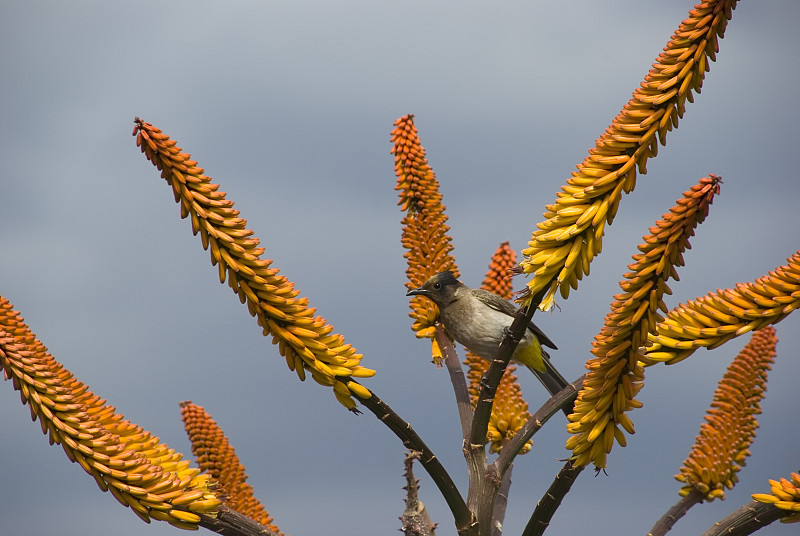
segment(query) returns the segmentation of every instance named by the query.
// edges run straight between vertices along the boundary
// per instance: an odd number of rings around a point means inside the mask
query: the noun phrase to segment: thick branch
[[[663,515],[654,525],[652,529],[648,532],[647,536],[663,536],[671,529],[675,522],[686,514],[689,508],[703,501],[703,495],[698,491],[693,489],[690,493],[684,496]]]
[[[754,501],[746,504],[716,523],[701,536],[745,536],[751,534],[756,531],[789,514],[790,512],[775,507],[774,505]]]
[[[429,474],[445,499],[453,514],[456,525],[459,531],[464,530],[471,525],[472,517],[465,502],[451,478],[432,451],[416,433],[410,425],[396,414],[389,406],[373,393],[371,397],[360,401],[364,407],[368,409],[382,422],[400,438],[406,448],[421,452],[420,462]]]

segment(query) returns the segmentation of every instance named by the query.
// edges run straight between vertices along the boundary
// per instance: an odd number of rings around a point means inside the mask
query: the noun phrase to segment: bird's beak
[[[407,292],[407,296],[411,296],[420,295],[424,296],[428,294],[428,291],[424,289],[421,287],[418,288],[410,290]]]

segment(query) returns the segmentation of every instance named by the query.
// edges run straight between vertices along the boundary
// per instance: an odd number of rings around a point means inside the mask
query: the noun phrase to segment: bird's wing
[[[470,289],[475,297],[490,307],[501,312],[512,316],[516,313],[517,309],[513,304],[490,291],[478,288],[480,289]],[[532,321],[529,325],[529,329],[533,331],[539,341],[542,345],[552,349],[557,349],[557,347],[538,326],[537,327]]]
[[[487,305],[492,308],[513,317],[516,312],[516,307],[512,304],[491,291],[480,289],[470,289],[474,296]]]

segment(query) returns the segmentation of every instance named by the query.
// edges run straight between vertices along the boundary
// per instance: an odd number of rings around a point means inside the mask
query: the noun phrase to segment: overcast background
[[[395,533],[402,510],[402,445],[371,413],[356,417],[339,406],[329,389],[299,381],[227,287],[222,285],[164,181],[134,145],[133,118],[138,115],[175,139],[229,195],[278,266],[379,373],[365,383],[414,426],[466,490],[459,426],[447,375],[429,364],[429,343],[416,340],[410,329],[389,134],[395,118],[413,112],[431,163],[441,183],[459,265],[466,284],[479,285],[496,245],[507,239],[520,251],[555,193],[637,87],[693,1],[457,2],[238,2],[3,2],[0,20],[0,237],[0,294],[9,298],[57,359],[129,418],[189,455],[177,402],[189,399],[205,407],[225,430],[250,475],[250,482],[283,531],[296,536],[326,533],[359,536]],[[647,228],[701,177],[714,172],[725,180],[708,220],[699,229],[668,305],[759,277],[798,250],[797,104],[800,3],[790,0],[740,3],[699,96],[630,196],[625,197],[588,279],[554,312],[537,321],[561,348],[553,357],[567,377],[579,377],[621,275]],[[723,369],[749,338],[744,336],[711,353],[703,349],[678,366],[648,368],[641,409],[631,413],[638,433],[609,456],[608,476],[585,471],[553,520],[550,533],[643,534],[678,498],[674,475],[688,452]],[[8,382],[0,382],[0,535],[53,534],[67,536],[176,534],[167,523],[144,524],[46,440]],[[797,390],[800,317],[796,313],[777,326],[780,343],[756,442],[739,484],[726,500],[696,507],[674,528],[674,534],[696,534],[800,466]],[[505,533],[518,534],[567,453],[563,423],[557,419],[538,435],[533,451],[516,462]],[[442,535],[455,535],[451,515],[420,467],[423,497]],[[540,386],[524,373],[522,386],[534,408],[545,399]],[[792,535],[797,527],[775,524],[761,534]]]

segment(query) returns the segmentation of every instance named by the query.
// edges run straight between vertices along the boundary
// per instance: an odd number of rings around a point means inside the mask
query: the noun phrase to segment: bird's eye
[[[433,289],[439,290],[441,288],[441,284],[437,282],[438,283],[434,283],[433,287],[435,288]]]

